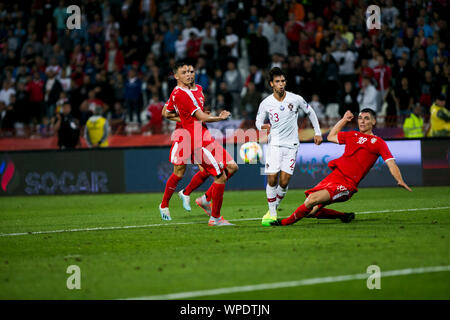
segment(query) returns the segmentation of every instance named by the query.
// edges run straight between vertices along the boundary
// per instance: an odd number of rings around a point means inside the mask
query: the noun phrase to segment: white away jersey
[[[278,101],[272,94],[265,98],[261,103],[259,107],[256,119],[256,126],[259,130],[268,116],[271,126],[268,143],[274,146],[281,146],[291,148],[297,148],[299,143],[298,128],[298,116],[300,108],[308,115],[312,123],[316,135],[321,135],[321,133],[318,121],[314,111],[310,105],[300,96],[290,92],[286,91],[286,96],[282,102]]]

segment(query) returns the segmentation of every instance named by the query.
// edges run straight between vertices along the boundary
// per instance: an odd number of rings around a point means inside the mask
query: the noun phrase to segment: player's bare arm
[[[354,117],[352,113],[348,110],[344,115],[342,119],[336,123],[336,124],[331,130],[327,137],[328,142],[333,142],[337,144],[339,143],[337,138],[337,134],[350,122],[352,121]]]
[[[394,159],[390,159],[386,161],[386,163],[389,169],[391,174],[395,179],[397,182],[398,186],[399,186],[411,192],[412,190],[404,181],[401,174],[400,170],[396,163]]]
[[[220,113],[219,116],[213,116],[202,111],[202,110],[199,109],[195,111],[194,115],[197,119],[198,120],[204,122],[216,122],[226,120],[231,114],[231,113],[225,110]]]

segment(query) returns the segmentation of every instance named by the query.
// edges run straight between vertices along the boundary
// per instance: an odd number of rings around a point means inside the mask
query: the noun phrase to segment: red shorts
[[[191,160],[191,142],[188,137],[184,134],[185,130],[181,128],[177,128],[172,134],[171,138],[172,140],[172,145],[170,151],[169,161],[174,165],[184,165],[192,163]]]
[[[228,152],[223,148],[221,144],[214,140],[210,143],[194,151],[192,159],[193,163],[201,165],[205,170],[213,176],[218,176],[227,168],[227,164],[234,161]]]
[[[312,193],[322,190],[328,190],[331,199],[329,203],[346,201],[350,199],[352,195],[358,191],[353,181],[348,178],[341,173],[338,169],[335,169],[326,177],[318,184],[313,188],[305,191],[305,194],[307,197]]]

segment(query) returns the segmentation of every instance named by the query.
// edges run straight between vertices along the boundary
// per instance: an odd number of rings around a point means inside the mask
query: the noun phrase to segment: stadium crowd
[[[189,59],[196,68],[196,82],[204,88],[207,106],[215,113],[225,108],[231,111],[235,119],[254,120],[260,101],[271,92],[265,79],[269,69],[277,65],[288,72],[287,89],[303,96],[315,110],[323,126],[348,110],[355,113],[364,108],[371,108],[385,118],[384,126],[395,127],[406,125],[413,127],[422,120],[420,134],[424,130],[423,118],[433,117],[432,105],[439,109],[436,115],[444,128],[439,135],[450,135],[448,104],[449,62],[448,3],[444,0],[431,1],[411,0],[404,1],[314,0],[237,1],[231,0],[91,0],[73,1],[31,0],[27,5],[22,2],[0,2],[0,124],[3,136],[36,134],[53,135],[64,112],[62,107],[69,102],[70,123],[76,123],[82,131],[91,116],[107,119],[112,133],[123,134],[127,125],[132,124],[142,132],[159,133],[168,130],[160,112],[175,83],[171,69],[177,60]],[[367,30],[365,9],[373,3],[381,8],[381,29]],[[81,9],[81,29],[68,29],[66,6],[78,3]]]

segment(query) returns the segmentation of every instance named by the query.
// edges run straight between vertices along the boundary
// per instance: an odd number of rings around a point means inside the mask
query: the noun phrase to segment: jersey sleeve
[[[390,160],[394,160],[395,159],[389,149],[386,142],[384,140],[380,140],[379,145],[379,150],[378,150],[380,155],[385,162]]]
[[[296,97],[298,102],[298,106],[302,109],[304,113],[308,115],[313,111],[311,106],[306,102],[304,98],[298,95]]]
[[[175,110],[173,102],[174,98],[173,96],[170,96],[168,101],[166,102],[164,106],[165,106],[167,111],[173,113],[177,111]]]
[[[349,132],[338,132],[337,137],[338,143],[341,144],[346,144],[348,139],[351,135],[353,133]]]
[[[178,109],[180,113],[183,112],[184,114],[188,114],[192,117],[196,111],[200,109],[200,108],[195,98],[190,90],[184,90],[179,92],[180,93],[175,96],[175,100],[174,102]]]
[[[267,111],[263,102],[261,102],[258,109],[255,126],[256,126],[258,130],[261,130],[261,126],[263,125],[265,120],[267,116]]]

